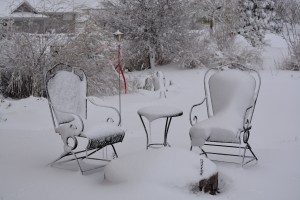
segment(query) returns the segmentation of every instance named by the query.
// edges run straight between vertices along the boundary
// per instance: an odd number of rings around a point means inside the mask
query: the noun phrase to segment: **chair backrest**
[[[45,76],[45,83],[47,95],[52,116],[53,122],[55,127],[61,124],[69,121],[71,115],[66,113],[72,113],[78,115],[82,118],[87,119],[87,102],[86,98],[87,92],[87,84],[86,77],[83,71],[77,68],[72,67],[62,64],[58,64],[48,71]]]
[[[207,99],[207,108],[208,116],[210,117],[217,113],[229,111],[229,109],[231,113],[233,112],[242,119],[246,113],[245,112],[248,107],[253,106],[248,112],[250,122],[251,122],[260,87],[260,77],[257,71],[249,69],[243,68],[229,69],[231,68],[214,68],[209,70],[205,75],[205,82],[204,86]]]

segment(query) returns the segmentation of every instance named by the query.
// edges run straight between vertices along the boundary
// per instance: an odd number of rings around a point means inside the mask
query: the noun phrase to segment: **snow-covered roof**
[[[101,0],[48,0],[1,0],[0,3],[0,17],[8,17],[20,6],[24,3],[25,3],[31,6],[35,11],[40,12],[69,12],[78,11],[82,9],[97,8],[102,8]]]
[[[41,14],[37,14],[29,12],[15,12],[17,13],[12,13],[10,16],[10,18],[47,18],[48,16]]]
[[[37,13],[38,11],[33,7],[32,7],[30,3],[29,3],[25,0],[21,2],[19,2],[19,5],[14,6],[14,9],[13,7],[11,13],[20,12],[28,12]],[[21,10],[18,10],[19,9]]]

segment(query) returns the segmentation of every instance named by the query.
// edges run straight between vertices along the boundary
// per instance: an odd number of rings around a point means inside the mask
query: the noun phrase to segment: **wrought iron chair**
[[[241,165],[244,165],[252,161],[258,160],[249,143],[250,131],[252,126],[251,124],[261,84],[261,79],[259,73],[255,70],[246,68],[243,66],[237,64],[233,64],[228,67],[211,68],[204,74],[204,84],[205,98],[199,103],[192,106],[190,112],[190,119],[191,127],[189,132],[191,140],[191,151],[194,146],[198,146],[206,157],[210,154],[225,156],[235,156],[242,157]],[[208,119],[198,122],[198,119],[195,108],[203,104],[206,103]],[[243,154],[237,153],[228,153],[229,148],[243,148]],[[204,145],[207,148],[214,149],[209,152],[204,150]]]
[[[61,162],[76,161],[82,174],[93,169],[85,170],[80,162],[87,159],[109,161],[108,159],[90,157],[101,149],[109,145],[111,146],[116,157],[118,157],[114,144],[122,141],[125,135],[124,130],[119,127],[121,120],[119,111],[113,107],[101,105],[97,103],[92,99],[87,96],[87,82],[85,74],[81,69],[62,64],[57,64],[46,73],[44,78],[46,91],[54,127],[56,133],[60,134],[64,145],[64,151],[61,156],[51,163],[49,165],[54,166]],[[102,123],[97,120],[88,118],[87,117],[87,102],[89,102],[93,105],[109,109],[114,112],[118,119],[115,123],[108,123],[114,121],[110,118]],[[86,148],[79,147],[78,141],[85,140]]]

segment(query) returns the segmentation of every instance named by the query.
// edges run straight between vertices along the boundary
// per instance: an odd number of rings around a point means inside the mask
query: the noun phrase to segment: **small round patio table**
[[[167,138],[171,121],[173,117],[177,117],[183,115],[183,111],[175,107],[167,106],[147,106],[149,107],[144,107],[139,109],[137,112],[142,122],[143,126],[145,130],[146,136],[147,141],[146,148],[147,149],[152,146],[160,145],[165,146],[170,146],[167,141]],[[149,125],[152,121],[162,118],[166,118],[165,128],[164,133],[164,139],[163,143],[149,143],[149,135],[143,119],[144,118],[145,118],[149,121]],[[151,136],[151,124],[149,127],[150,138]]]

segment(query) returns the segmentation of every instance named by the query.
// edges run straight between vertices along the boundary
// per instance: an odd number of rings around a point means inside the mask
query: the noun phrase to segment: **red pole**
[[[120,73],[122,76],[122,78],[124,83],[125,95],[127,92],[127,85],[126,80],[123,69],[121,63],[121,47],[119,44],[118,49],[118,63],[116,67],[115,66],[116,71],[118,67],[120,72]]]

